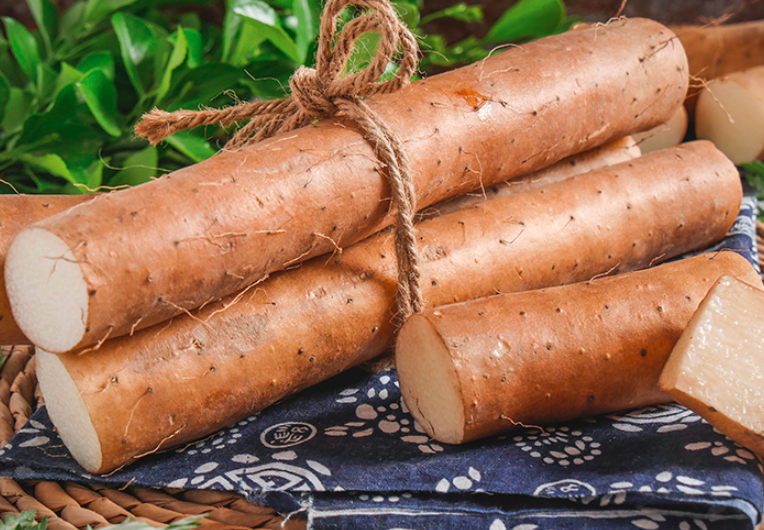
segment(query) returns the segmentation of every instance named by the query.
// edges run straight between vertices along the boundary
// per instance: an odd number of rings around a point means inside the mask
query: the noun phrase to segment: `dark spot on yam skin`
[[[595,397],[592,393],[591,395],[587,396],[587,402],[589,403],[593,403],[595,401]]]
[[[309,359],[309,363],[310,361],[311,363],[315,361],[315,356],[311,356]]]
[[[94,296],[95,296],[97,291],[94,289],[93,289],[89,291],[89,296],[93,297]]]
[[[432,280],[431,283],[432,286],[435,287],[438,285],[437,280]]]
[[[640,350],[640,354],[642,357],[646,357],[647,355],[647,351],[646,349],[642,349]]]
[[[376,326],[373,326],[371,331],[372,333],[376,333],[378,330],[378,326],[374,325]]]

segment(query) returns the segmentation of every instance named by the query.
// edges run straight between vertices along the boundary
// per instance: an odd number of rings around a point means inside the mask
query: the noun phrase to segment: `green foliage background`
[[[135,137],[132,128],[141,115],[155,107],[168,110],[226,106],[241,100],[283,97],[290,76],[299,65],[313,65],[321,0],[226,0],[223,24],[205,22],[193,11],[181,7],[214,3],[208,0],[89,0],[78,2],[61,14],[50,0],[26,0],[38,28],[31,31],[13,18],[3,18],[5,37],[0,36],[0,193],[87,193],[100,188],[139,184],[166,172],[200,161],[215,153],[229,132],[212,128],[178,133],[156,148]],[[394,0],[401,17],[418,36],[424,54],[419,68],[423,73],[483,59],[496,44],[529,40],[567,29],[570,21],[561,0],[521,0],[501,16],[483,39],[472,37],[451,45],[443,35],[427,35],[421,30],[424,23],[443,17],[470,22],[483,20],[481,7],[462,3],[422,18],[422,0]],[[361,68],[374,53],[378,35],[366,33],[355,51],[350,68]]]

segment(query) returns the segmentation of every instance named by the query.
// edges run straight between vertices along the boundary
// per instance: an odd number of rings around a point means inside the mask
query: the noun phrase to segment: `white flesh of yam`
[[[703,301],[673,350],[659,380],[661,388],[682,404],[693,410],[726,435],[764,457],[764,292],[726,275],[720,279]]]
[[[702,90],[698,98],[695,120],[696,134],[698,138],[711,140],[735,164],[747,163],[761,158],[764,153],[764,66],[730,74],[724,78],[710,81],[706,88]]]
[[[688,123],[688,115],[684,106],[681,106],[667,122],[647,131],[641,133],[637,133],[632,136],[643,154],[652,152],[670,147],[676,146],[684,140],[687,131]]]

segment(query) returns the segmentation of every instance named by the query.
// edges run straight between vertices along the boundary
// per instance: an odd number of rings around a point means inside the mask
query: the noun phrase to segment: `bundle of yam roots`
[[[6,299],[0,321],[3,343],[34,343],[39,383],[49,414],[75,459],[89,472],[104,474],[142,456],[197,439],[244,418],[293,393],[393,350],[404,400],[417,421],[434,439],[457,444],[523,425],[535,425],[679,399],[738,441],[762,451],[762,390],[754,383],[764,366],[761,350],[762,281],[750,262],[731,250],[671,261],[723,239],[738,215],[743,191],[735,164],[709,141],[699,140],[641,154],[632,134],[655,130],[679,112],[695,79],[683,42],[669,29],[648,19],[619,19],[495,53],[485,61],[413,83],[402,90],[365,101],[402,140],[410,162],[419,216],[416,231],[425,308],[396,330],[396,268],[389,181],[373,149],[351,123],[330,119],[235,150],[225,150],[210,159],[134,188],[82,197],[4,196],[2,229]]]

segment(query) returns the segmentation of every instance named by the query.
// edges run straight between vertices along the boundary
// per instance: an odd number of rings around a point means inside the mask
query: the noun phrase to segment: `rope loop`
[[[228,125],[247,120],[226,145],[226,149],[236,149],[309,124],[317,119],[342,117],[356,124],[367,141],[374,147],[376,155],[386,169],[391,189],[396,219],[395,241],[398,264],[398,287],[397,300],[398,316],[402,323],[411,313],[421,311],[423,303],[419,281],[420,275],[414,229],[415,194],[402,141],[363,100],[371,96],[395,92],[408,84],[417,67],[419,51],[415,37],[403,23],[388,0],[327,0],[321,19],[315,69],[301,66],[290,79],[291,96],[283,99],[249,102],[221,109],[183,110],[170,113],[156,109],[144,115],[134,131],[155,145],[176,132],[200,126],[216,124]],[[344,75],[358,39],[367,32],[378,32],[380,37],[376,52],[367,67],[358,72]],[[345,24],[340,34],[336,36],[338,20],[343,10],[351,6],[359,7],[363,12]],[[393,61],[397,61],[398,69],[391,79],[380,81]]]

